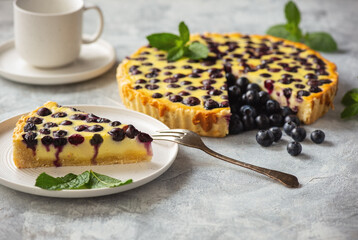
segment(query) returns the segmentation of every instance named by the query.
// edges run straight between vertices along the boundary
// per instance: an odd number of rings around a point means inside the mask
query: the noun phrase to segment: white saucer
[[[52,69],[46,69],[36,68],[31,66],[17,54],[14,44],[14,40],[11,40],[1,45],[0,46],[0,75],[10,80],[27,84],[46,85],[53,85],[74,83],[94,78],[108,71],[114,64],[116,60],[115,51],[113,47],[107,42],[101,39],[91,44],[83,44],[79,58],[73,63],[65,67]]]

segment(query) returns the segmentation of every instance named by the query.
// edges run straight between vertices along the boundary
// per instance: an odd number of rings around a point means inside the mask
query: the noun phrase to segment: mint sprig
[[[285,6],[284,12],[287,21],[285,24],[281,24],[275,25],[269,28],[266,33],[270,35],[286,39],[297,42],[302,42],[310,47],[315,50],[325,52],[333,52],[337,50],[337,43],[329,33],[323,32],[316,32],[303,34],[299,26],[301,19],[301,15],[299,10],[297,6],[293,1],[289,1]]]
[[[150,45],[160,50],[168,51],[167,60],[170,61],[176,61],[185,56],[191,59],[196,60],[202,59],[207,57],[209,52],[208,47],[202,43],[196,42],[188,43],[190,39],[190,33],[189,29],[186,24],[182,21],[179,25],[179,36],[171,33],[157,33],[147,36],[147,41],[148,39]]]
[[[56,178],[49,175],[44,172],[39,175],[36,180],[35,186],[48,190],[83,189],[107,188],[111,188],[120,186],[131,183],[133,179],[130,179],[124,182],[120,180],[104,175],[91,171],[86,171],[78,175],[71,173],[68,174],[63,177],[58,177]]]
[[[343,119],[352,117],[358,115],[358,87],[347,92],[342,99],[342,104],[346,106],[344,110],[342,111],[341,116]]]

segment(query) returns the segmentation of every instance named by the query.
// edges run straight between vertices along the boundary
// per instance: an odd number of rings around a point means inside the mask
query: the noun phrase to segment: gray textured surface
[[[336,1],[298,1],[303,17],[302,28],[311,31],[324,30],[332,33],[340,46],[339,53],[323,55],[337,64],[340,75],[339,91],[335,103],[336,109],[314,124],[306,128],[309,132],[318,127],[326,132],[327,141],[318,147],[307,140],[303,143],[303,154],[295,158],[288,155],[285,149],[288,137],[275,146],[265,149],[259,147],[254,140],[255,131],[222,139],[205,139],[208,145],[229,156],[262,166],[292,173],[298,177],[302,185],[300,189],[288,189],[259,175],[219,161],[196,150],[182,147],[173,166],[158,179],[137,189],[115,195],[89,199],[53,199],[29,195],[0,186],[0,239],[297,239],[358,239],[358,134],[358,118],[348,121],[340,120],[339,115],[343,108],[339,101],[345,92],[352,87],[358,87],[358,47],[357,16],[358,2],[354,0]],[[282,9],[285,1],[244,0],[226,1],[200,0],[196,1],[185,0],[177,1],[100,0],[94,2],[101,7],[105,15],[105,29],[103,37],[115,46],[119,59],[123,59],[141,45],[146,43],[145,36],[150,33],[161,31],[175,31],[179,21],[184,19],[193,32],[213,31],[218,32],[238,32],[263,34],[269,26],[283,21]],[[89,104],[118,105],[121,101],[116,91],[115,73],[115,69],[101,77],[79,84],[51,87],[27,86],[5,80],[0,77],[0,120],[32,109],[49,100],[57,101],[62,104]],[[12,5],[10,0],[0,0],[0,43],[13,37]],[[86,17],[86,29],[90,30],[96,19],[93,13]]]

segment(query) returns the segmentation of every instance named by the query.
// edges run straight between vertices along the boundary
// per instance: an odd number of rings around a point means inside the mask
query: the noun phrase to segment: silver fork
[[[212,150],[205,145],[201,139],[199,135],[191,131],[183,129],[171,129],[169,130],[156,131],[160,134],[153,134],[152,136],[154,140],[161,140],[174,142],[183,145],[190,147],[197,148],[217,158],[236,165],[252,170],[278,181],[288,187],[295,188],[299,187],[299,183],[297,177],[293,176],[293,175],[278,171],[260,167],[233,159],[220,154]]]

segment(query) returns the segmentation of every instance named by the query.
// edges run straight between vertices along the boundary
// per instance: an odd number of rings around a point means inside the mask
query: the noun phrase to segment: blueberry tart
[[[287,107],[297,114],[298,118],[305,124],[311,124],[324,114],[332,107],[338,84],[338,75],[335,65],[322,57],[319,53],[302,44],[270,36],[244,35],[238,33],[224,34],[207,33],[202,35],[192,35],[190,40],[200,42],[208,46],[210,53],[206,59],[194,60],[183,58],[175,62],[168,62],[166,58],[168,53],[149,46],[142,47],[119,65],[117,72],[117,79],[122,100],[126,107],[145,113],[162,121],[171,128],[186,128],[204,136],[223,137],[228,133],[231,114],[230,106],[236,104],[229,98],[228,90],[239,92],[233,85],[243,84],[249,87],[248,91],[260,91],[249,84],[255,83],[268,94],[258,97],[268,97],[277,101],[281,107]],[[253,102],[261,100],[254,94],[249,95],[246,101]],[[224,76],[229,73],[234,76],[234,79],[228,79]],[[248,79],[248,83],[243,83],[243,79]]]
[[[37,167],[95,165],[135,163],[145,161],[150,161],[152,157],[152,150],[151,145],[152,139],[149,135],[138,130],[132,125],[119,122],[100,117],[90,113],[86,113],[70,107],[63,107],[54,102],[49,102],[26,115],[21,117],[17,123],[13,135],[13,157],[15,165],[19,168],[32,168]]]

